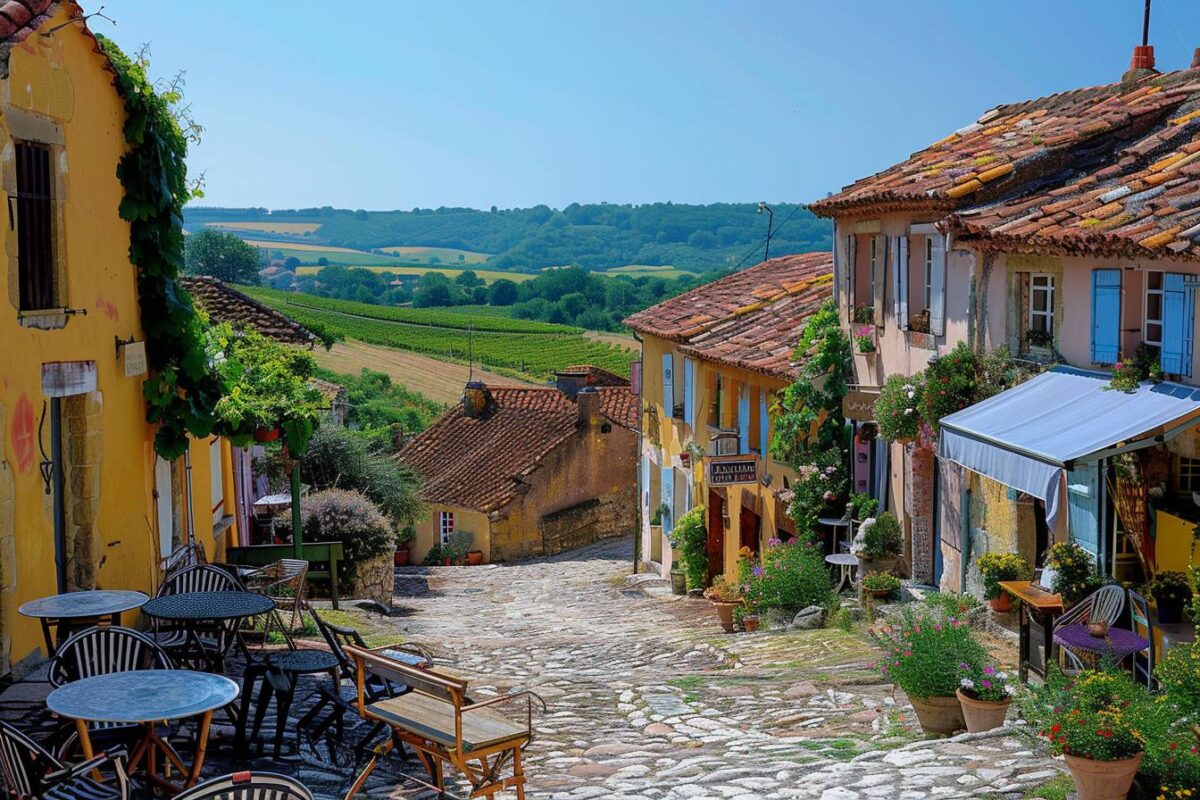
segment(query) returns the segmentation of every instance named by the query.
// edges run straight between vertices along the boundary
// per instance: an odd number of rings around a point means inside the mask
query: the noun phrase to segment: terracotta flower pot
[[[948,735],[965,728],[962,706],[957,696],[943,697],[927,697],[923,698],[910,696],[909,699],[916,713],[922,728],[926,733]]]
[[[1165,624],[1174,624],[1182,621],[1185,601],[1182,599],[1162,599],[1156,601],[1158,622]]]
[[[265,443],[275,441],[279,439],[281,434],[281,429],[275,428],[273,429],[259,429],[254,432],[253,436],[254,440],[260,443]]]
[[[1118,761],[1098,761],[1065,754],[1064,759],[1074,781],[1077,791],[1077,800],[1125,800],[1145,754],[1139,752],[1136,756]]]
[[[1012,596],[1006,592],[1002,592],[997,598],[988,599],[988,603],[992,610],[999,613],[1006,613],[1012,611]]]
[[[887,574],[892,573],[896,568],[898,561],[897,557],[870,558],[858,555],[859,565],[858,575],[863,576],[871,572],[875,572]]]
[[[394,567],[403,567],[409,565],[410,551],[408,548],[399,548],[394,553]]]
[[[887,589],[877,590],[867,590],[870,596],[875,599],[888,599],[892,594],[894,590]]]
[[[725,632],[734,632],[734,609],[738,607],[741,603],[735,602],[712,601],[716,609],[719,617],[720,623]]]
[[[758,630],[759,626],[759,617],[756,615],[746,615],[742,621],[744,632],[754,632]]]
[[[467,561],[469,565],[479,565],[483,564],[484,558],[484,553],[480,550],[470,550],[467,554]]]
[[[1008,709],[1011,704],[1011,699],[1007,698],[1001,701],[985,701],[972,698],[967,695],[960,689],[956,693],[962,708],[962,714],[968,733],[978,733],[994,729],[1002,726]]]
[[[452,559],[448,557],[444,557],[443,560],[443,566],[451,566],[452,564]]]

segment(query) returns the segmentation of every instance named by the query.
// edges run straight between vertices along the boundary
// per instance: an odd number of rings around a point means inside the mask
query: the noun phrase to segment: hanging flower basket
[[[281,435],[281,429],[277,427],[272,429],[256,429],[253,435],[255,442],[264,443],[275,441],[279,439]]]

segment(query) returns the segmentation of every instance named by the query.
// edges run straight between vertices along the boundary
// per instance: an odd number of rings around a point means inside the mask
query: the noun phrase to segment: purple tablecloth
[[[1109,628],[1107,635],[1101,638],[1092,636],[1085,625],[1065,625],[1056,629],[1054,635],[1054,643],[1071,650],[1081,650],[1108,656],[1119,662],[1125,658],[1148,647],[1149,643],[1146,639],[1131,631],[1117,628]]]

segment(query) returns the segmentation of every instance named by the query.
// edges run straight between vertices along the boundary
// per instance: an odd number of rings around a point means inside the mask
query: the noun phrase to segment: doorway
[[[754,510],[742,505],[739,516],[739,549],[747,548],[757,557],[760,550],[760,517]]]
[[[67,569],[67,560],[65,474],[65,466],[63,438],[62,403],[61,397],[51,397],[49,401],[50,417],[50,473],[47,493],[52,494],[55,565],[58,593],[64,593],[68,590]]]
[[[723,495],[710,489],[708,501],[707,547],[706,551],[708,563],[708,583],[724,572],[724,556],[725,500]]]
[[[154,491],[156,506],[157,527],[159,542],[159,556],[164,559],[170,556],[175,547],[173,495],[172,480],[173,469],[171,463],[156,455],[155,468],[155,487]]]

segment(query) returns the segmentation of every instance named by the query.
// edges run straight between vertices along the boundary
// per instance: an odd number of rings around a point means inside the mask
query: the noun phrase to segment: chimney
[[[577,405],[578,421],[579,426],[591,426],[599,424],[601,418],[600,409],[601,398],[599,392],[593,387],[586,387],[579,390],[574,397]]]
[[[576,395],[587,383],[587,377],[586,373],[576,372],[559,371],[555,373],[555,388],[569,398],[574,399]]]
[[[485,383],[473,381],[466,384],[462,398],[464,413],[468,418],[480,418],[485,412],[493,399]]]
[[[1122,77],[1123,82],[1138,80],[1151,75],[1159,74],[1155,67],[1154,47],[1150,45],[1140,45],[1134,47],[1129,69]]]
[[[1195,48],[1193,58],[1190,65],[1190,69],[1195,69],[1200,68],[1200,48]]]

